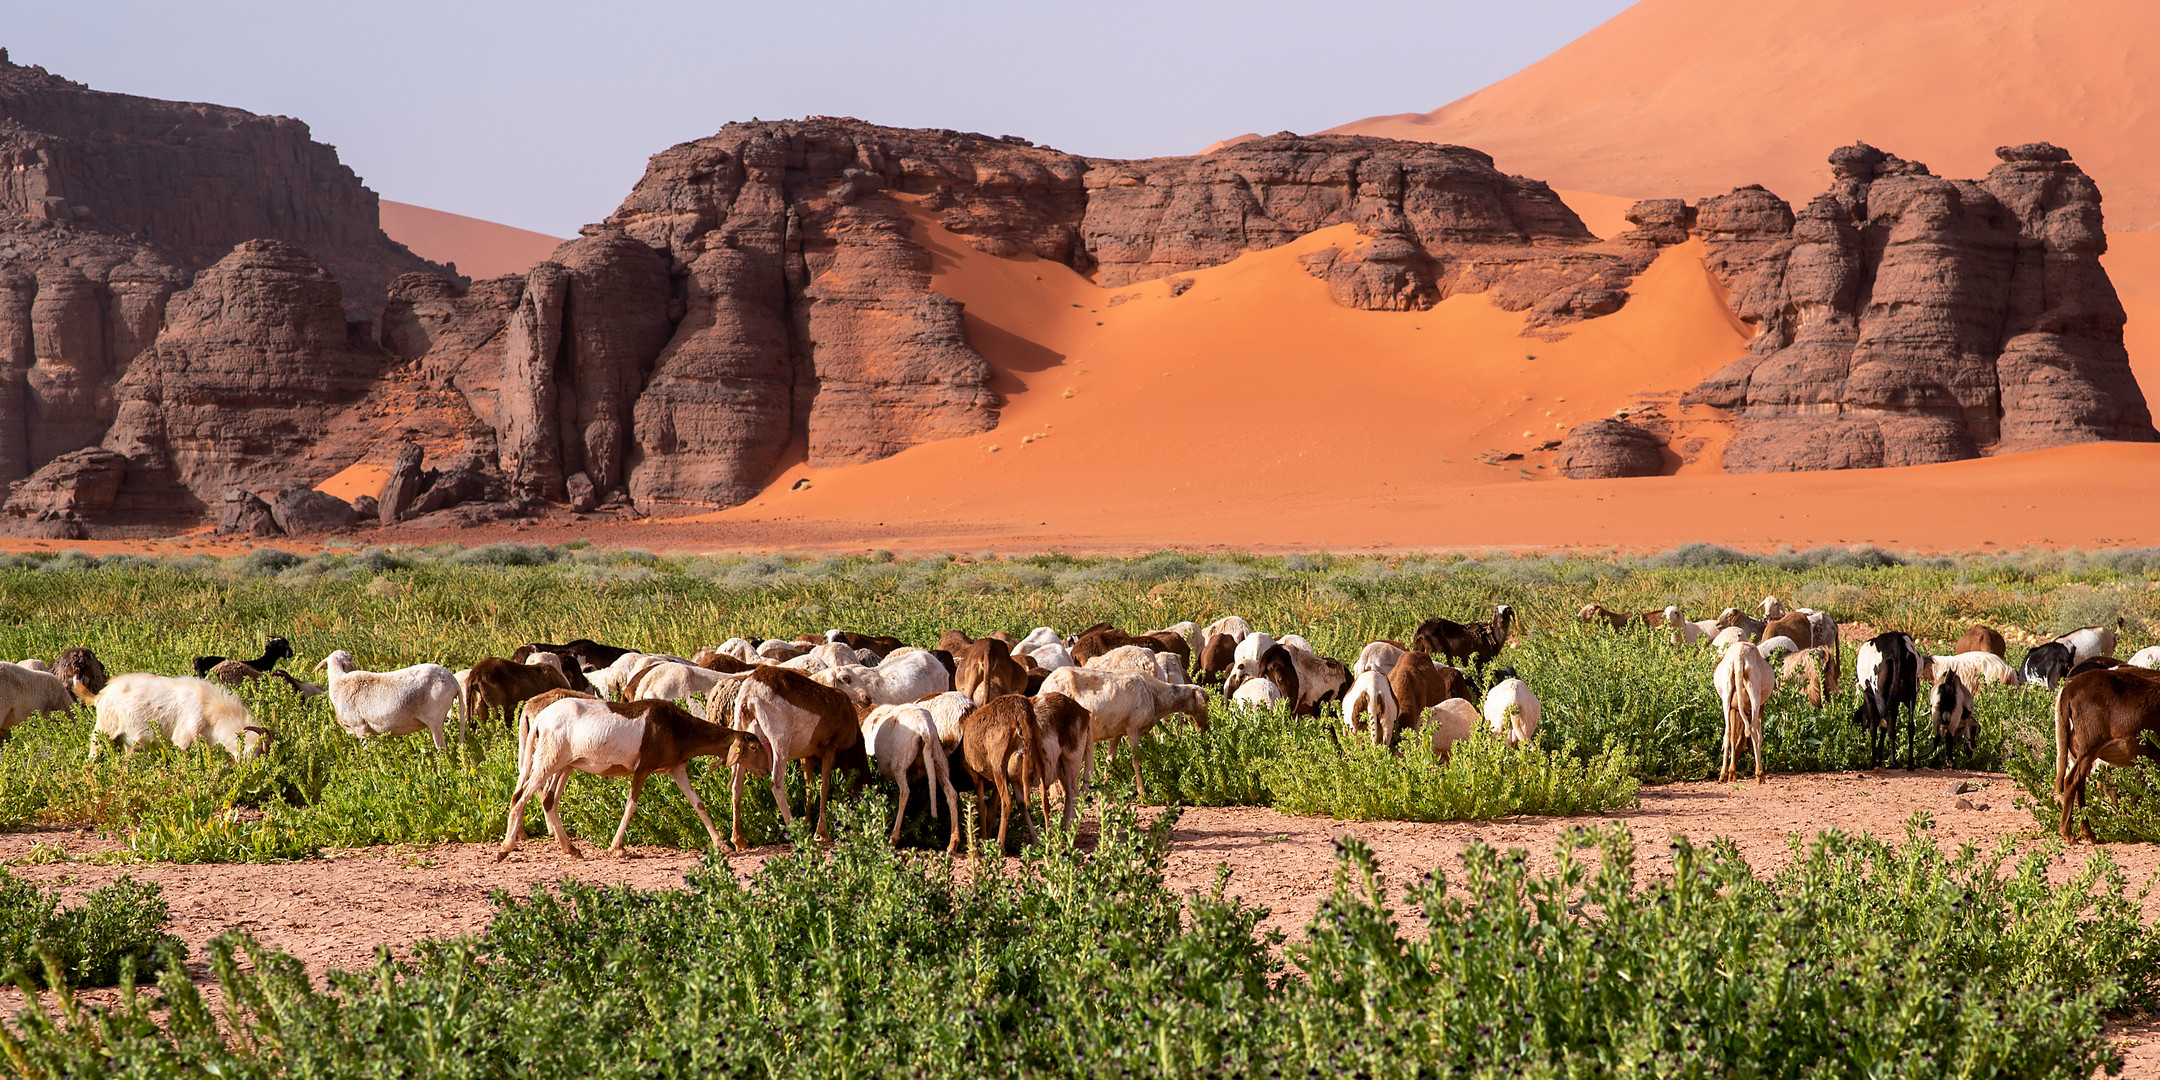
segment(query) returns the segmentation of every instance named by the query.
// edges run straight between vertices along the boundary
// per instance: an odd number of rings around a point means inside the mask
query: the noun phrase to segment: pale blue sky
[[[1369,0],[1354,4],[1100,0],[1085,4],[962,2],[933,5],[854,2],[731,4],[645,0],[597,5],[553,2],[111,2],[16,4],[0,24],[0,41],[14,57],[102,89],[224,104],[302,118],[384,197],[563,235],[610,212],[641,173],[648,155],[736,120],[839,113],[884,123],[1012,134],[1074,153],[1126,157],[1189,153],[1238,132],[1313,131],[1377,113],[1430,110],[1523,67],[1629,6],[1627,0]]]

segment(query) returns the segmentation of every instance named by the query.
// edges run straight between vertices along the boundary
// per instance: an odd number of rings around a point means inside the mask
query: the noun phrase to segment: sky
[[[739,119],[847,115],[882,123],[1018,135],[1072,153],[1118,158],[1186,154],[1241,132],[1315,131],[1375,114],[1430,110],[1517,71],[1628,7],[1627,0],[1366,0],[1358,5],[1111,0],[1058,4],[1019,0],[900,4],[834,0],[748,4],[639,0],[605,3],[520,2],[121,2],[17,5],[0,25],[0,40],[18,64],[35,64],[98,89],[214,103],[301,118],[383,197],[563,236],[610,213],[637,180],[648,156]]]

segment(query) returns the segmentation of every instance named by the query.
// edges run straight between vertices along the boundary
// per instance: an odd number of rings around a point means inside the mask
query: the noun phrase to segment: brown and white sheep
[[[817,838],[830,839],[829,800],[832,769],[843,763],[862,765],[863,743],[855,705],[845,693],[798,673],[767,664],[741,677],[731,728],[758,736],[771,751],[772,766],[768,773],[774,798],[784,824],[792,829],[795,822],[784,788],[786,766],[794,760],[805,761],[806,777],[814,761],[819,783]],[[738,848],[742,847],[740,797],[746,767],[735,766],[731,781],[731,813],[735,816],[731,838]]]

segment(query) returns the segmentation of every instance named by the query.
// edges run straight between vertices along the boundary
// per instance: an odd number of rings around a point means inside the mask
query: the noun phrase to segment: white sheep
[[[1736,780],[1741,741],[1747,740],[1753,747],[1757,783],[1765,782],[1766,775],[1763,764],[1763,707],[1774,687],[1775,675],[1759,648],[1742,640],[1726,646],[1714,674],[1714,684],[1720,698],[1725,722],[1721,751],[1721,783]]]
[[[1211,637],[1220,634],[1229,636],[1233,642],[1240,643],[1254,631],[1247,621],[1235,614],[1218,619],[1204,627],[1199,636],[1200,641],[1204,643]]]
[[[942,733],[930,711],[921,704],[880,705],[862,719],[861,728],[866,751],[879,772],[892,780],[898,789],[889,843],[897,845],[910,792],[909,776],[912,771],[922,771],[929,786],[930,813],[933,819],[937,817],[940,790],[957,826],[958,819],[957,793],[949,776],[948,756],[942,742]]]
[[[1231,677],[1240,680],[1260,675],[1259,658],[1279,642],[1275,638],[1265,632],[1251,632],[1239,640],[1235,651]]]
[[[1046,626],[1038,626],[1031,631],[1014,646],[1010,651],[1016,654],[1025,652],[1030,653],[1045,646],[1058,646],[1062,648],[1067,644],[1063,637],[1053,628]]]
[[[50,673],[50,669],[46,662],[40,659],[32,658],[26,658],[16,662],[14,666],[41,673]]]
[[[759,644],[755,651],[757,658],[777,663],[791,659],[808,651],[808,647],[797,642],[778,639],[768,639]]]
[[[669,662],[653,665],[642,670],[628,688],[630,697],[634,699],[656,699],[686,702],[686,711],[701,719],[711,719],[706,708],[691,699],[696,695],[709,695],[721,684],[745,678],[741,673],[730,675],[693,665]]]
[[[1125,645],[1110,650],[1092,658],[1082,666],[1093,669],[1131,672],[1149,675],[1173,684],[1190,682],[1184,675],[1182,663],[1174,653],[1162,653],[1148,647],[1137,645]],[[1165,658],[1169,661],[1167,665],[1163,662]]]
[[[1758,650],[1762,653],[1766,660],[1774,660],[1778,653],[1796,653],[1801,651],[1799,644],[1788,636],[1779,635],[1768,638],[1758,645]]]
[[[2146,647],[2138,651],[2126,662],[2130,665],[2150,669],[2160,668],[2160,645]]]
[[[1749,641],[1751,636],[1746,627],[1736,626],[1719,629],[1712,637],[1710,642],[1712,649],[1721,652],[1732,644]]]
[[[1494,735],[1504,737],[1510,748],[1532,741],[1540,722],[1541,714],[1540,702],[1521,679],[1510,675],[1491,688],[1485,696],[1482,711],[1484,719]]]
[[[1232,701],[1250,706],[1271,710],[1283,708],[1287,700],[1286,695],[1273,681],[1263,677],[1256,677],[1241,681],[1231,696]]]
[[[953,689],[952,675],[934,655],[924,650],[904,649],[894,651],[876,668],[853,665],[830,668],[812,675],[812,679],[845,693],[860,712],[877,705],[913,703],[925,697]]]
[[[47,671],[30,668],[22,664],[0,663],[0,740],[4,740],[13,727],[35,715],[70,712],[75,699],[69,686]]]
[[[1951,674],[1955,674],[1966,689],[1976,696],[1984,683],[1989,682],[2007,686],[2022,686],[2024,682],[2021,672],[1990,652],[1971,651],[1952,655],[1924,656],[1920,681],[1932,684]]]
[[[1343,700],[1342,711],[1345,725],[1359,731],[1366,730],[1369,715],[1376,740],[1381,733],[1394,730],[1400,715],[1400,709],[1386,675],[1378,670],[1368,670],[1357,676]]]
[[[806,674],[812,674],[836,666],[816,649],[782,662],[778,666]]]
[[[1677,645],[1693,644],[1708,640],[1718,633],[1717,620],[1690,621],[1682,618],[1679,606],[1673,605],[1665,608],[1665,623],[1672,631],[1672,642]]]
[[[1452,746],[1471,737],[1477,729],[1480,718],[1477,707],[1470,702],[1460,698],[1449,698],[1432,707],[1427,713],[1432,730],[1429,743],[1430,751],[1444,764],[1451,760]]]
[[[1034,659],[1038,668],[1047,673],[1061,668],[1079,666],[1067,647],[1061,642],[1053,642],[1048,644],[1040,645],[1025,653]]]
[[[1275,641],[1295,653],[1301,652],[1308,655],[1318,656],[1317,652],[1303,636],[1295,633],[1279,636]]]
[[[1145,795],[1137,761],[1138,748],[1148,731],[1170,714],[1183,714],[1191,717],[1199,731],[1205,732],[1209,725],[1207,698],[1203,689],[1192,685],[1172,686],[1150,676],[1081,668],[1067,668],[1052,673],[1041,686],[1041,693],[1060,693],[1075,700],[1092,715],[1092,727],[1085,766],[1092,772],[1097,742],[1110,741],[1113,754],[1121,740],[1129,739],[1134,749],[1134,771],[1136,790],[1144,801]]]
[[[1762,613],[1761,617],[1765,623],[1777,620],[1789,611],[1777,596],[1766,596],[1757,607]]]
[[[1196,622],[1185,620],[1173,624],[1158,631],[1175,633],[1186,640],[1191,655],[1198,656],[1203,639],[1199,636],[1200,628]]]
[[[1391,642],[1383,641],[1374,641],[1364,647],[1352,669],[1354,676],[1370,671],[1378,671],[1384,675],[1391,673],[1394,667],[1405,654],[1405,650]]]
[[[744,638],[736,637],[727,640],[717,647],[714,651],[745,663],[756,663],[761,660],[751,642]]]
[[[957,751],[961,744],[960,722],[976,705],[969,695],[955,691],[946,691],[913,703],[927,709],[936,725],[939,738],[948,753]]]
[[[2071,649],[2073,666],[2091,659],[2111,655],[2118,642],[2118,632],[2114,627],[2084,627],[2053,639]]]
[[[393,736],[429,731],[438,750],[447,749],[444,731],[451,709],[462,704],[458,681],[448,669],[436,664],[420,664],[388,672],[357,671],[354,659],[346,650],[336,650],[316,666],[328,672],[328,691],[339,727],[356,737]],[[468,730],[470,718],[460,707],[460,737]]]
[[[236,761],[255,754],[270,732],[254,723],[245,705],[228,690],[202,679],[169,677],[146,673],[133,673],[114,677],[94,699],[97,719],[89,756],[96,758],[103,739],[118,741],[126,754],[161,737],[183,751],[200,741],[213,742],[226,750]]]

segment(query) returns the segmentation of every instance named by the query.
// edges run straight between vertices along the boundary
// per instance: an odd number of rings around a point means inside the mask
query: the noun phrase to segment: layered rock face
[[[117,416],[103,445],[130,461],[120,512],[151,515],[216,506],[230,490],[275,491],[317,483],[339,467],[310,455],[329,429],[335,410],[360,398],[384,372],[384,356],[375,343],[349,333],[337,281],[298,249],[271,239],[243,243],[169,300],[163,332],[116,386]]]
[[[1695,221],[1741,317],[1761,328],[1746,357],[1702,382],[1686,399],[1730,410],[1737,422],[1723,462],[1729,472],[1781,471],[1912,465],[2095,440],[2153,441],[2156,431],[2123,349],[2124,312],[2098,260],[2105,249],[2098,190],[2059,147],[2038,144],[1999,149],[2000,164],[1982,181],[1950,180],[1862,144],[1832,154],[1833,187],[1798,212],[1759,187],[1702,202]]]

